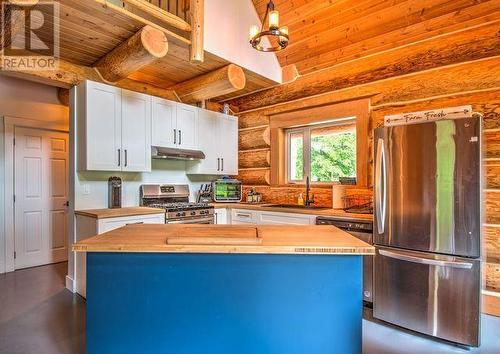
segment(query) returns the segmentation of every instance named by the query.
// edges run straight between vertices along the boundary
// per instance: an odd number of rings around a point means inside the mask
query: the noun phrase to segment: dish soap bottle
[[[298,205],[302,205],[301,206],[305,205],[304,198],[303,199],[303,195],[301,192],[298,197]]]

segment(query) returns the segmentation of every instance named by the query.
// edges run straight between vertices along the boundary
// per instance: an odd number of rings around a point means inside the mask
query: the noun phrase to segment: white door
[[[17,269],[59,262],[67,260],[68,249],[67,244],[68,212],[66,203],[68,199],[68,134],[59,132],[37,129],[15,128],[15,158],[14,175],[15,207],[15,268]]]
[[[176,120],[176,104],[173,102],[159,98],[153,97],[152,106],[152,146],[165,147],[169,148],[176,147],[174,143],[174,134],[176,134],[175,128]],[[177,141],[177,136],[175,138]]]
[[[220,114],[219,113],[218,119],[219,129],[218,127],[219,136],[218,140],[219,144],[219,154],[221,158],[221,166],[222,174],[227,175],[238,175],[238,122],[236,117]]]
[[[205,155],[205,159],[200,160],[198,167],[198,173],[211,174],[219,174],[220,168],[220,158],[218,155],[218,140],[217,136],[218,120],[217,113],[209,111],[203,110],[199,114],[198,125],[199,130],[198,141],[198,147]]]
[[[86,85],[86,126],[87,170],[114,171],[121,171],[120,161],[121,159],[120,153],[121,143],[121,89],[111,86],[94,82],[87,81]]]
[[[122,161],[122,171],[135,172],[151,172],[151,96],[126,90],[122,90]]]
[[[198,133],[197,129],[198,127],[198,109],[199,108],[183,104],[177,104],[177,113],[176,128],[177,136],[176,140],[178,148],[192,150],[198,149],[198,143],[197,139]]]

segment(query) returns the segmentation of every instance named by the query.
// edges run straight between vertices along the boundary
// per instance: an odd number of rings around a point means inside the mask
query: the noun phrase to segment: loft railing
[[[184,0],[146,0],[150,3],[176,16],[183,19],[184,21],[189,22],[188,9],[189,11],[189,2]]]

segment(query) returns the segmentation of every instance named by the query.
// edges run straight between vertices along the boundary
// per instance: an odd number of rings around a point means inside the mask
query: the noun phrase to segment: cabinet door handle
[[[121,166],[121,149],[117,149],[118,151],[118,166]]]
[[[217,158],[218,165],[217,170],[218,171],[220,171],[220,158]]]
[[[178,130],[174,129],[174,145],[177,144],[177,131]]]
[[[224,158],[221,158],[221,167],[222,165],[221,170],[224,171]]]
[[[183,144],[182,143],[182,132],[183,131],[179,130],[179,145]]]
[[[124,150],[125,154],[125,162],[124,166],[127,167],[128,163],[128,154],[127,149]]]

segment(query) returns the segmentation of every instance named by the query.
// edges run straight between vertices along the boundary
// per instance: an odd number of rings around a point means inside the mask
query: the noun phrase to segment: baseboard
[[[76,284],[74,279],[67,275],[65,283],[66,283],[66,288],[73,293],[75,293],[76,288]]]
[[[489,315],[500,317],[500,293],[496,292],[488,291],[483,291],[482,298],[482,312]]]

